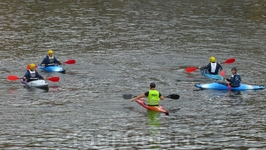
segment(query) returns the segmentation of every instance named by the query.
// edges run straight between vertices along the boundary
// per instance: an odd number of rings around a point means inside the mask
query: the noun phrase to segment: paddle
[[[62,63],[69,64],[75,64],[77,62],[73,59],[69,59],[71,60],[68,60]],[[28,71],[30,68],[29,64],[27,67]],[[37,64],[35,68],[38,68]]]
[[[230,58],[221,63],[219,64],[230,64],[235,62],[235,58]],[[193,72],[199,68],[197,67],[189,67],[185,69],[187,71],[185,72],[191,73],[189,72]]]
[[[21,79],[22,78],[20,78],[17,76],[11,75],[7,77],[9,81],[10,80],[13,81]],[[54,77],[50,77],[46,79],[49,80],[53,82],[57,82],[61,79],[59,77],[55,76]]]
[[[223,69],[220,73],[220,75],[224,77],[225,75],[225,71]]]
[[[219,64],[230,64],[235,62],[235,58],[230,58],[221,63]]]
[[[177,94],[169,94],[171,95],[167,95],[166,97],[172,99],[179,99],[180,96]],[[125,99],[130,99],[135,97],[137,97],[131,94],[124,94],[123,97]]]
[[[62,63],[71,64],[75,64],[77,62],[73,59],[69,59],[71,60],[68,60]]]
[[[220,75],[224,77],[225,80],[225,71],[223,69],[220,73]],[[230,84],[226,84],[228,85],[228,90],[232,89],[231,88],[231,85]]]
[[[230,84],[226,84],[228,85],[228,90],[231,90],[231,85]]]

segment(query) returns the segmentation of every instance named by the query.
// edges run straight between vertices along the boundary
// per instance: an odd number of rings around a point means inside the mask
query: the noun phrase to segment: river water
[[[220,63],[233,56],[237,61],[233,64],[223,64],[226,75],[230,75],[230,68],[237,67],[243,83],[262,85],[266,85],[265,77],[266,9],[266,1],[260,0],[214,0],[210,1],[158,0],[147,1],[141,0],[93,0],[89,1],[81,0],[48,1],[38,0],[19,1],[15,0],[1,0],[0,18],[1,22],[0,27],[1,60],[0,69],[1,73],[0,130],[0,149],[115,149],[119,150],[140,149],[236,149],[242,150],[266,148],[266,113],[265,91],[248,91],[237,93],[226,91],[196,90],[195,83],[208,83],[213,81],[203,77],[198,70],[189,74],[183,70],[189,66],[202,66],[207,64],[210,56],[215,56]],[[74,59],[78,62],[74,65],[62,65],[67,70],[66,74],[38,72],[45,77],[59,76],[61,80],[55,83],[50,82],[50,92],[45,92],[38,90],[28,91],[17,81],[7,81],[7,75],[23,76],[29,63],[40,63],[49,49],[53,49],[57,58],[62,61]],[[173,94],[180,94],[180,100],[166,99],[160,103],[171,112],[169,116],[162,114],[148,111],[134,102],[122,99],[122,94],[129,94],[138,95],[148,90],[150,82],[155,82],[159,91],[164,95]]]

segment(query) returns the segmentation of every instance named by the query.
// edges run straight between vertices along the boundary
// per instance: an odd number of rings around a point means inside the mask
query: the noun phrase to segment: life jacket
[[[30,76],[30,78],[28,82],[30,81],[37,80],[38,79],[36,73],[35,69],[34,71],[29,70]]]
[[[149,94],[147,98],[147,101],[148,105],[159,105],[160,100],[160,96],[158,95],[160,95],[159,91],[155,90],[149,90]]]
[[[54,62],[54,57],[52,56],[53,57],[48,56],[49,58],[50,63],[53,64]]]
[[[218,63],[211,63],[211,66],[210,73],[215,73],[216,71],[217,66],[216,68],[217,64]]]
[[[235,74],[231,76],[231,80],[230,85],[233,87],[239,87],[241,82],[241,78],[240,75],[236,74]]]

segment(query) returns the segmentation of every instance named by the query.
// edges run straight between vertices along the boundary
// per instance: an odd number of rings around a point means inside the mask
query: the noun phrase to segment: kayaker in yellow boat
[[[130,102],[132,102],[138,99],[142,98],[147,97],[147,104],[150,106],[158,106],[160,102],[160,100],[164,100],[164,96],[158,91],[155,89],[156,85],[155,83],[150,83],[150,90],[142,94],[138,95],[138,96],[131,99]]]

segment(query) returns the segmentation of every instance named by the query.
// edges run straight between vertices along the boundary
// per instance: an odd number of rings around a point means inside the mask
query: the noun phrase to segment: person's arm
[[[61,65],[63,63],[61,62],[56,59],[56,57],[54,57],[54,62]]]
[[[222,67],[218,62],[219,68],[218,70],[222,71],[224,69]]]
[[[43,79],[45,80],[46,79],[42,76],[36,71],[35,70],[36,76],[38,79]]]
[[[44,66],[49,63],[46,61],[48,61],[48,57],[46,56],[43,60],[41,64],[43,66]]]
[[[198,69],[203,70],[207,68],[207,66],[202,66],[198,67]]]
[[[224,77],[225,81],[230,83],[232,79],[230,78],[225,78]]]
[[[30,78],[29,73],[28,71],[27,71],[24,76],[23,79],[24,80],[28,80]]]
[[[204,66],[198,67],[198,69],[203,70],[208,69],[210,66],[210,62],[208,65]]]
[[[133,98],[129,101],[132,102],[136,100],[147,96],[148,94],[148,92],[141,94],[136,97]]]
[[[159,93],[159,95],[159,96],[161,100],[164,100],[164,96],[160,94],[162,93]]]

